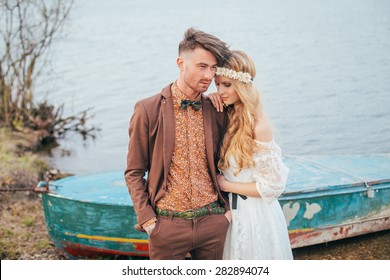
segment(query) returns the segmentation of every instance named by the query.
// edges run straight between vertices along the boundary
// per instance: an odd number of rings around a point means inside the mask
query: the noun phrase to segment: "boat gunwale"
[[[44,196],[62,199],[71,201],[84,203],[102,205],[102,204],[107,205],[125,207],[130,207],[134,208],[134,206],[131,200],[130,201],[131,204],[124,204],[105,202],[104,203],[101,201],[93,201],[77,199],[69,197],[62,196],[56,193],[50,192],[42,193],[42,197]],[[129,194],[129,198],[130,200],[130,196]]]
[[[336,185],[332,185],[316,188],[307,189],[294,191],[286,191],[282,193],[279,199],[284,200],[290,197],[308,195],[312,194],[311,197],[330,195],[335,195],[351,193],[364,192],[368,191],[370,189],[374,189],[376,190],[388,188],[385,185],[390,183],[390,179],[380,179],[382,180],[366,181],[350,184]],[[361,190],[357,190],[360,186]]]
[[[283,201],[298,198],[302,196],[310,197],[333,196],[343,194],[363,192],[367,192],[370,188],[376,190],[388,188],[388,187],[384,185],[390,183],[390,179],[379,180],[366,182],[361,182],[352,184],[338,185],[334,185],[317,188],[295,191],[286,191],[277,199]],[[67,197],[57,193],[51,191],[42,194],[51,197],[73,201],[92,204],[101,204],[114,206],[127,207],[134,207],[129,194],[129,203],[119,203],[96,201],[87,200],[83,200],[71,197]]]

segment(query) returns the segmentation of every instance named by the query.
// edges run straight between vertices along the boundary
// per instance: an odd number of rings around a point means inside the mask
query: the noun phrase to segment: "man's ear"
[[[177,64],[181,72],[182,71],[184,70],[184,60],[180,55],[177,59]]]

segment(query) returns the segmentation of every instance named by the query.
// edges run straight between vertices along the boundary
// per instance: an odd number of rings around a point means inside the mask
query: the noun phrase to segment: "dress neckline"
[[[272,140],[266,142],[262,141],[261,141],[254,139],[255,142],[260,144],[267,145],[272,144],[274,142],[274,138],[272,138]]]

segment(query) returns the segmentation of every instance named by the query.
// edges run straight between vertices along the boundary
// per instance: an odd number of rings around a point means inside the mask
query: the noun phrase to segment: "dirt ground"
[[[293,249],[294,259],[299,260],[390,260],[390,231],[382,231],[380,232],[372,233],[355,237],[345,239],[306,247]]]
[[[41,201],[39,196],[30,192],[6,193],[0,193],[0,260],[10,259],[29,260],[61,260],[66,259],[65,255],[53,245],[47,233]],[[302,248],[294,249],[293,252],[295,260],[390,260],[390,231],[384,231],[365,235]],[[118,259],[118,256],[106,257],[103,259]]]

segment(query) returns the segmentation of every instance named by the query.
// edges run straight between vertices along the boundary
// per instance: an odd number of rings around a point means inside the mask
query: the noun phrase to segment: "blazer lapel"
[[[171,85],[163,89],[162,94],[163,97],[161,101],[162,122],[163,128],[163,145],[162,147],[163,151],[164,173],[164,177],[168,179],[168,175],[174,148],[175,136],[174,120],[173,105],[173,101],[171,91]]]
[[[212,126],[212,121],[211,110],[214,108],[211,108],[211,103],[207,101],[203,94],[202,95],[202,103],[203,111],[204,125],[205,141],[206,151],[207,161],[211,176],[212,176],[215,185],[216,183],[215,173],[214,155],[213,138],[212,140],[213,135]]]

